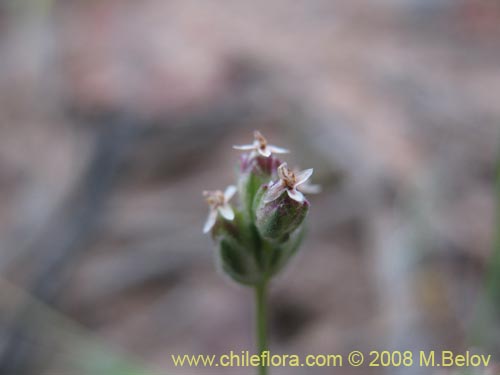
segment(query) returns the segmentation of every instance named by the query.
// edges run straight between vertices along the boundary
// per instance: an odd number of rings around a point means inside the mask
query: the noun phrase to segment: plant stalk
[[[256,314],[256,333],[257,347],[258,353],[261,357],[261,362],[259,368],[258,375],[267,375],[268,371],[267,366],[263,363],[262,358],[262,353],[268,350],[267,339],[267,292],[268,284],[267,280],[259,284],[255,288]]]

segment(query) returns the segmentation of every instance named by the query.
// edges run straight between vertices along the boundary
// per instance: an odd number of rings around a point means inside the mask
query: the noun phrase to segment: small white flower
[[[218,214],[219,212],[221,216],[230,221],[234,219],[235,216],[232,208],[228,202],[234,195],[237,189],[234,185],[228,186],[224,192],[219,190],[211,191],[204,191],[203,194],[206,198],[206,200],[209,205],[209,214],[204,226],[203,231],[204,233],[208,233],[212,229],[216,222]]]
[[[233,146],[234,149],[241,150],[251,150],[250,158],[259,154],[265,157],[269,157],[272,153],[279,154],[286,153],[290,152],[286,149],[282,148],[272,145],[268,144],[266,138],[258,131],[254,131],[254,140],[253,144],[245,145],[237,145]]]
[[[313,173],[313,169],[307,169],[299,172],[295,172],[287,168],[287,163],[282,163],[277,170],[279,180],[275,182],[270,186],[265,198],[264,202],[268,203],[273,201],[280,197],[285,190],[290,198],[300,203],[304,201],[304,196],[301,192],[297,190],[298,187],[306,182]]]

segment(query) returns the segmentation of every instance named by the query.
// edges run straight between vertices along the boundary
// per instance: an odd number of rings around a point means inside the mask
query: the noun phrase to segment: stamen
[[[225,201],[224,193],[219,190],[215,190],[217,191],[204,191],[203,194],[206,198],[207,203],[211,206],[215,208],[224,205]]]
[[[265,148],[267,145],[267,141],[265,137],[258,131],[254,131],[254,137],[257,142],[258,142],[261,149],[265,149]]]

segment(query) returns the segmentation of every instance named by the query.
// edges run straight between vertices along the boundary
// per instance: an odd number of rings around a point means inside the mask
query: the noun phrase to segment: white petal
[[[300,203],[301,203],[304,201],[304,197],[302,193],[294,189],[287,189],[287,192],[290,198]]]
[[[302,193],[311,194],[317,194],[321,192],[322,190],[321,185],[307,184],[308,183],[297,186],[297,190],[301,191]]]
[[[215,210],[211,209],[208,216],[203,229],[203,233],[207,233],[212,229],[215,224],[217,216],[217,210]]]
[[[229,185],[226,189],[224,193],[225,200],[226,202],[228,201],[233,197],[237,190],[236,186],[232,185]]]
[[[265,157],[268,157],[272,155],[270,154],[272,154],[270,149],[268,148],[270,147],[266,147],[263,149],[259,147],[258,150],[259,154]]]
[[[227,203],[219,207],[218,210],[222,216],[226,219],[230,221],[234,219],[235,216],[232,207]]]
[[[268,148],[272,153],[281,154],[285,153],[289,153],[290,151],[286,149],[278,147],[273,145],[269,145]]]
[[[284,191],[285,190],[285,186],[281,180],[279,180],[271,186],[269,188],[268,192],[265,194],[264,203],[268,203],[273,201],[280,197]]]
[[[251,150],[255,148],[256,147],[252,144],[250,145],[233,145],[233,149],[240,150]]]
[[[311,168],[296,173],[295,175],[297,180],[295,186],[302,184],[310,178],[310,177],[313,173],[313,169]]]

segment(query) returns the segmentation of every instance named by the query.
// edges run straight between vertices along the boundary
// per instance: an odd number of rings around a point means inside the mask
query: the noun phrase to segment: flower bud
[[[262,278],[263,273],[257,261],[254,250],[257,246],[255,232],[242,213],[237,210],[234,213],[233,220],[228,220],[219,215],[210,230],[212,237],[215,242],[219,252],[218,258],[221,269],[235,281],[242,284],[249,285],[256,285]]]
[[[301,226],[290,235],[289,235],[287,240],[279,244],[273,242],[272,250],[268,256],[269,260],[266,267],[268,276],[273,276],[279,272],[287,263],[290,259],[297,251],[301,244],[304,237],[305,231],[304,225]]]
[[[277,169],[278,180],[268,185],[263,186],[259,191],[254,200],[254,205],[256,225],[261,235],[265,238],[280,242],[286,240],[288,235],[297,229],[303,221],[309,208],[309,203],[304,196],[297,188],[304,184],[313,173],[312,169],[305,170],[296,172],[288,168],[287,163],[282,163]]]
[[[257,285],[262,279],[263,274],[259,265],[252,251],[249,251],[248,243],[243,242],[230,236],[222,236],[218,245],[220,256],[220,265],[223,271],[235,281],[245,285]]]
[[[259,156],[254,156],[250,154],[245,154],[241,156],[240,161],[238,183],[238,188],[241,199],[246,212],[251,217],[254,215],[252,210],[254,198],[260,187],[276,177],[276,173],[277,167],[282,163],[279,159],[272,155],[268,157]]]
[[[293,199],[287,194],[283,194],[276,199],[269,201],[270,195],[274,193],[268,186],[264,186],[259,192],[255,199],[255,214],[256,226],[261,236],[267,239],[279,242],[283,242],[287,240],[289,235],[297,229],[302,223],[307,214],[310,204],[305,198],[300,202]]]
[[[244,222],[238,214],[234,222],[225,222],[224,228],[219,233],[217,240],[219,252],[219,264],[223,272],[235,281],[241,284],[248,285],[258,285],[264,280],[268,279],[278,273],[287,263],[290,258],[295,254],[301,243],[304,235],[303,225],[280,242],[269,241],[260,237],[254,225],[246,226]],[[226,230],[235,225],[239,228],[236,232],[232,230]]]

